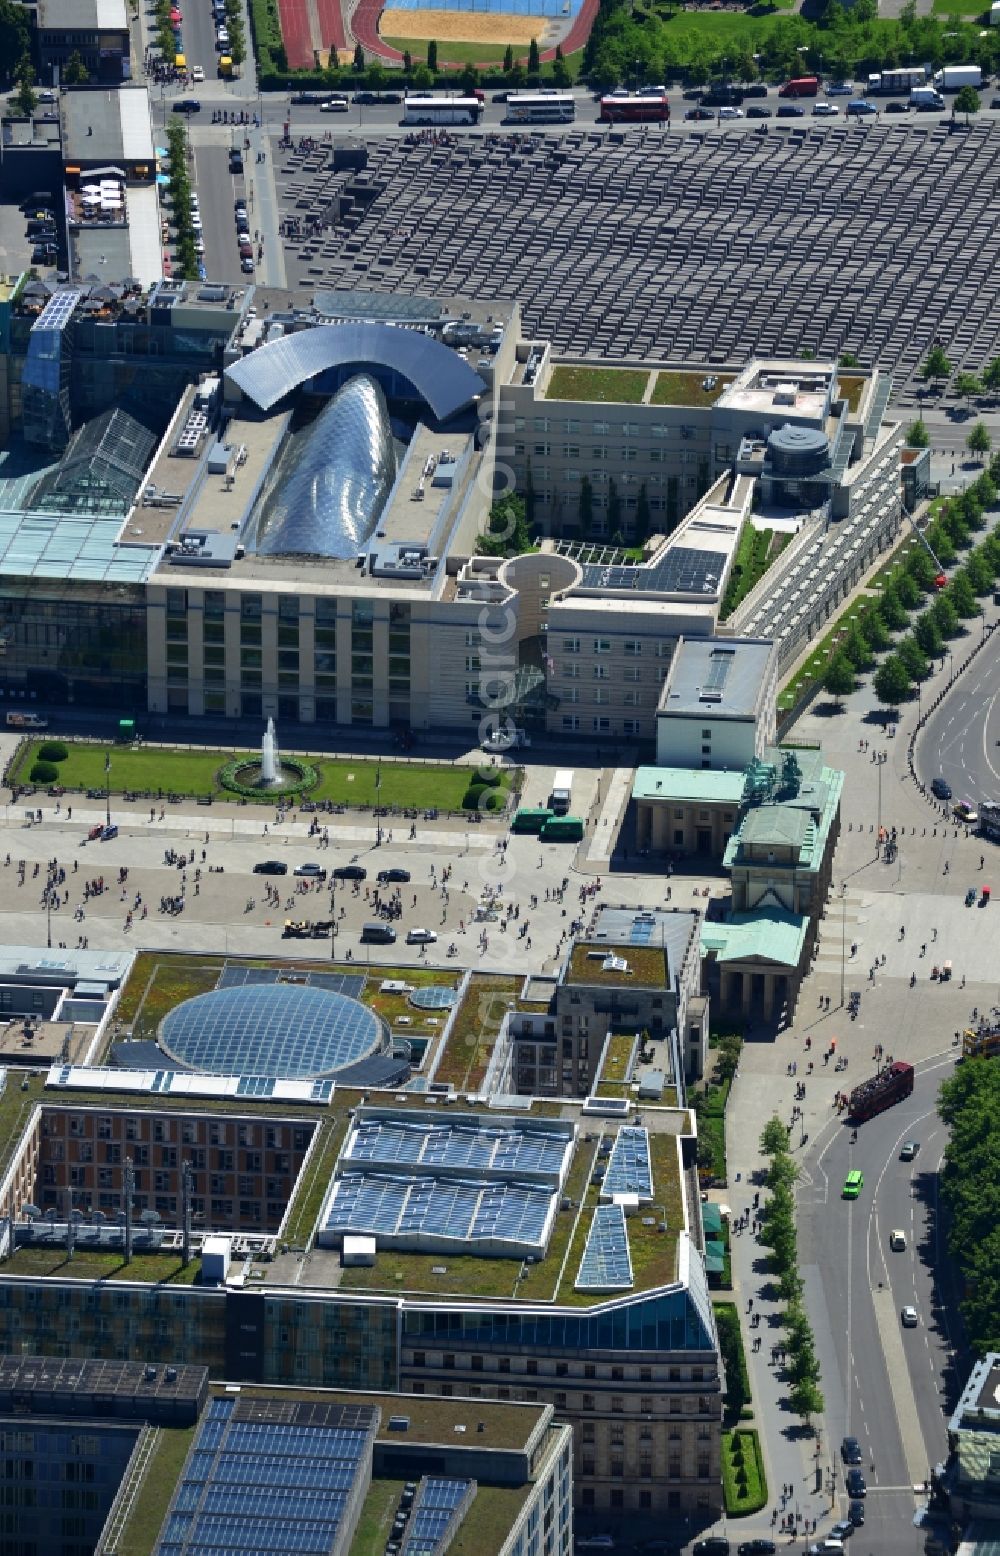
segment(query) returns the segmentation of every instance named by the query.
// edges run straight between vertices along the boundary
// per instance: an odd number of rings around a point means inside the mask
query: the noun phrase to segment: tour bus
[[[9,711],[6,715],[6,724],[8,728],[31,729],[45,729],[48,725],[48,719],[41,715],[29,712]]]
[[[553,819],[554,813],[548,808],[521,808],[515,814],[511,824],[511,831],[516,834],[531,834],[538,835],[546,824]]]
[[[567,816],[554,816],[541,827],[540,836],[541,841],[581,841],[584,834],[584,824],[582,818]]]
[[[475,125],[480,122],[484,106],[475,96],[451,96],[424,94],[412,94],[405,98],[401,124],[427,126]]]
[[[600,101],[599,120],[606,123],[657,122],[670,122],[670,106],[666,94],[649,93],[625,97],[605,96]]]
[[[525,124],[551,122],[571,122],[575,120],[576,102],[571,93],[545,92],[510,94],[506,104],[506,122],[510,124]]]

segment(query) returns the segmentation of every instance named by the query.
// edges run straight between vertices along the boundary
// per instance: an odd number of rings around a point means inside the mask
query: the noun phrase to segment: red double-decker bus
[[[608,123],[629,122],[670,122],[669,100],[665,94],[650,93],[634,95],[602,97],[600,104],[599,121]]]

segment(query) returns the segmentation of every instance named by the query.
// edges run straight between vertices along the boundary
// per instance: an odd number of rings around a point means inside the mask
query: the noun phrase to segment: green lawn
[[[716,375],[703,372],[672,372],[662,371],[657,374],[651,398],[652,404],[700,407],[710,406],[718,400],[726,386],[733,381],[734,374]],[[709,391],[702,386],[709,376],[716,377],[716,386]]]
[[[726,1512],[731,1517],[746,1516],[760,1510],[768,1500],[766,1477],[763,1466],[757,1431],[745,1430],[723,1433],[722,1456],[723,1483]],[[741,1461],[733,1457],[735,1453],[741,1451]]]
[[[846,375],[839,372],[838,378],[840,393],[847,400],[849,412],[854,415],[858,411],[862,395],[868,380],[863,377]]]
[[[507,45],[448,40],[438,42],[439,69],[451,64],[459,65],[502,64]],[[426,63],[427,40],[411,38],[384,37],[383,41],[389,46],[410,54],[414,64]],[[526,63],[528,55],[528,45],[514,45],[514,58]]]
[[[218,782],[218,771],[233,754],[219,751],[184,751],[153,747],[110,747],[110,774],[104,770],[109,748],[101,744],[70,743],[68,757],[58,765],[59,784],[69,791],[103,790],[108,780],[113,795],[129,792],[228,797]],[[346,761],[315,758],[319,781],[309,796],[313,799],[358,806],[375,804],[377,798],[383,805],[458,811],[475,768],[458,765],[436,765],[395,761]],[[42,741],[29,741],[12,774],[14,783],[26,783]],[[503,769],[500,785],[509,789],[512,780],[511,769]],[[261,791],[260,803],[274,804],[274,795]],[[380,773],[382,786],[375,788]]]
[[[546,399],[601,403],[641,403],[650,375],[644,371],[583,366],[560,365],[553,369],[546,393]]]
[[[371,1483],[362,1509],[350,1550],[351,1556],[381,1556],[388,1538],[405,1481],[374,1479]]]
[[[459,1092],[476,1089],[483,1079],[509,1002],[517,992],[520,980],[508,975],[475,975],[471,980],[467,994],[455,1018],[446,1048],[435,1071],[435,1082],[452,1084]]]

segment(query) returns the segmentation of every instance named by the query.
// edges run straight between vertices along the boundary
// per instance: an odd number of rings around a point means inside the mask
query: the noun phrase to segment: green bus
[[[511,829],[514,833],[538,835],[553,818],[553,812],[548,809],[535,809],[525,808],[517,810],[511,824]]]
[[[542,826],[539,836],[544,841],[581,841],[584,834],[584,821],[580,818],[569,816],[554,816]]]

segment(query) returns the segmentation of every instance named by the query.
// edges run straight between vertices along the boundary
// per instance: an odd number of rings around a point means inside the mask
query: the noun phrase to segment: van
[[[362,943],[392,944],[397,940],[396,931],[390,926],[381,922],[368,922],[363,925],[361,936]]]

